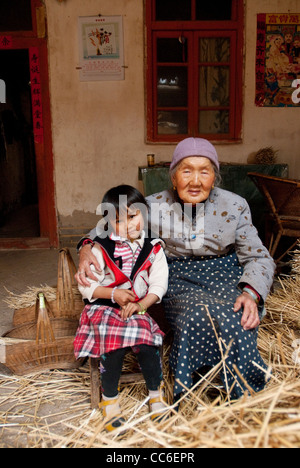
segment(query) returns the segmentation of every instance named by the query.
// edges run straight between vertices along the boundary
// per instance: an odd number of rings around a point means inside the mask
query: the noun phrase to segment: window
[[[203,137],[211,140],[235,141],[240,140],[242,111],[243,41],[243,0],[216,0],[210,3],[203,0],[146,0],[147,56],[147,140],[153,142],[176,142],[187,136]]]
[[[31,31],[33,27],[32,22],[32,17],[31,0],[1,0],[0,5],[0,31]]]

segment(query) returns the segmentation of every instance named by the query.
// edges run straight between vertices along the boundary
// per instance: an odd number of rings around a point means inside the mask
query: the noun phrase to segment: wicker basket
[[[82,311],[84,307],[84,303],[79,295],[77,299],[75,296],[75,304],[74,309],[64,312],[57,306],[57,300],[49,301],[49,303],[52,313],[52,317],[59,318],[66,317],[70,319],[79,320]],[[28,323],[35,321],[35,306],[29,306],[31,307],[19,308],[14,310],[13,322],[13,326],[16,327]]]
[[[12,338],[0,338],[0,362],[2,363],[16,375],[23,375],[50,369],[71,369],[80,367],[84,360],[76,360],[74,356],[73,345],[73,337],[57,338],[51,345],[45,344],[36,345],[35,340],[20,340]]]
[[[55,339],[60,338],[64,338],[70,336],[74,337],[78,326],[78,320],[74,320],[66,318],[59,318],[55,319],[50,319],[51,326]],[[12,338],[27,340],[36,340],[37,330],[37,322],[29,322],[19,326],[12,329],[8,331],[1,336]]]
[[[58,266],[57,291],[56,300],[48,301],[51,311],[51,316],[55,318],[68,318],[78,320],[83,309],[84,305],[74,277],[76,269],[73,259],[68,249],[64,248],[59,251]],[[14,309],[13,324],[16,327],[36,320],[35,313],[35,305],[31,305],[33,306]]]
[[[22,375],[47,369],[62,368],[76,368],[82,365],[83,360],[76,360],[74,354],[73,341],[78,325],[78,320],[74,320],[66,318],[50,318],[51,314],[51,308],[45,299],[46,307],[42,310],[38,308],[38,299],[35,310],[36,321],[27,323],[14,328],[4,334],[0,341],[0,361],[15,374]]]

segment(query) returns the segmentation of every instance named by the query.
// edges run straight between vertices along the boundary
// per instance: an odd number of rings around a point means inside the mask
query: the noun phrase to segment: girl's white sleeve
[[[166,257],[162,247],[156,255],[155,259],[150,269],[149,274],[149,285],[148,294],[152,293],[156,295],[160,298],[156,303],[160,303],[163,297],[166,293],[168,288],[168,284],[169,270]]]
[[[105,277],[105,264],[102,253],[98,248],[94,247],[93,246],[92,251],[99,263],[101,271],[96,270],[93,264],[91,265],[91,269],[93,273],[96,277],[97,281],[87,278],[90,284],[89,287],[78,285],[78,288],[83,298],[83,299],[87,299],[91,303],[97,300],[97,299],[93,297],[94,292],[97,287],[102,285],[102,283]]]

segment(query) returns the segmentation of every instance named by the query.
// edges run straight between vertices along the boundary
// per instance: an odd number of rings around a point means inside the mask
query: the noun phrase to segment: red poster
[[[281,13],[279,14],[259,14],[257,17],[257,35],[256,58],[256,95],[255,102],[257,106],[264,107],[299,107],[300,101],[300,14],[296,13]]]
[[[41,85],[40,72],[39,51],[37,47],[33,47],[29,49],[30,72],[31,82],[32,111],[33,119],[33,125],[34,139],[36,143],[43,143],[44,134],[43,123],[42,100]]]

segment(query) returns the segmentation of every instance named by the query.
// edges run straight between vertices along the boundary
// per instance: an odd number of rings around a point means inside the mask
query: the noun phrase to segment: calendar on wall
[[[123,33],[123,25],[122,16],[97,16],[93,17],[78,17],[80,69],[80,81],[96,81],[100,80],[105,81],[124,80],[124,56]]]

